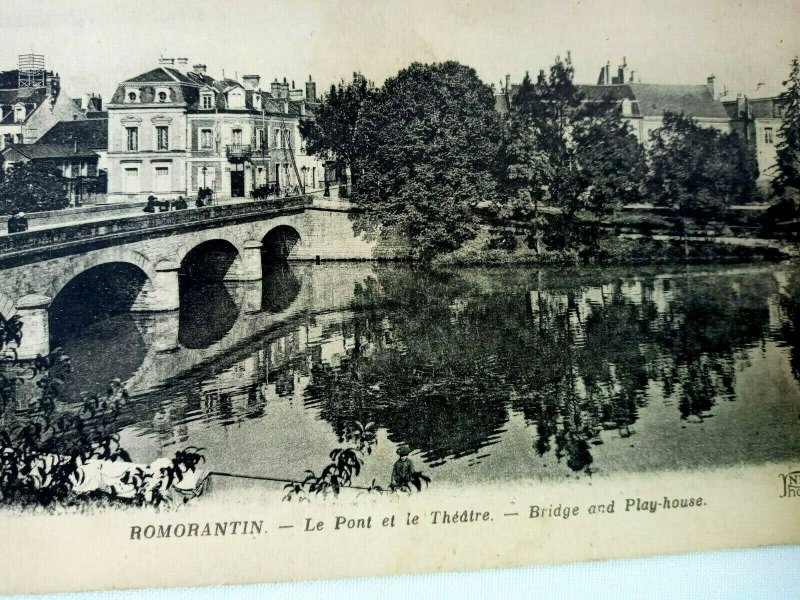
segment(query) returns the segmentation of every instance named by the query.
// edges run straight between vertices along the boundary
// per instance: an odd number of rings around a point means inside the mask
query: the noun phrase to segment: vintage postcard
[[[491,568],[800,542],[800,0],[725,2],[448,0],[162,1],[4,0],[0,19],[0,594],[258,582]]]

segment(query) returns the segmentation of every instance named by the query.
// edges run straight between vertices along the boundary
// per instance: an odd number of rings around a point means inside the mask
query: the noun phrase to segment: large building
[[[749,98],[740,94],[736,99],[723,102],[733,126],[748,142],[752,147],[758,162],[759,172],[759,185],[766,186],[776,175],[775,168],[777,157],[776,146],[779,141],[780,128],[783,115],[783,107],[778,96],[773,96],[761,98]]]
[[[59,74],[45,69],[44,57],[40,55],[21,55],[18,69],[0,72],[0,150],[9,144],[33,144],[59,121],[86,120],[84,113],[68,94],[62,92]]]
[[[219,197],[245,197],[255,188],[278,185],[281,191],[299,191],[302,183],[307,191],[324,187],[325,170],[322,162],[306,154],[299,130],[299,120],[311,117],[316,99],[315,82],[308,80],[303,91],[285,81],[273,80],[268,91],[261,89],[259,75],[244,75],[241,80],[209,77],[205,64],[196,64],[190,70],[186,58],[162,58],[158,67],[121,82],[108,106],[108,202],[139,201],[153,195],[160,198],[194,197],[201,187],[212,188]]]
[[[635,72],[627,70],[627,64],[625,60],[613,74],[609,63],[601,69],[596,83],[578,85],[588,102],[609,99],[619,104],[622,118],[630,124],[633,132],[644,145],[648,144],[650,132],[662,126],[664,112],[669,111],[689,115],[701,126],[714,128],[724,132],[731,132],[731,119],[722,102],[715,95],[715,76],[708,77],[706,84],[689,85],[679,84],[657,84],[643,83],[635,78]],[[507,76],[505,86],[501,87],[497,100],[498,109],[502,112],[508,112],[519,85],[511,85]]]

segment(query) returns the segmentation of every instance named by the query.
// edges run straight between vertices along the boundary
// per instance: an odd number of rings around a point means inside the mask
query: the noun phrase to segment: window
[[[157,142],[157,149],[160,151],[165,151],[169,149],[169,130],[168,126],[156,126]]]
[[[126,127],[127,137],[127,151],[138,151],[138,127]]]
[[[160,102],[166,102],[167,98],[167,93],[164,91],[160,91],[158,94],[158,98]]]
[[[209,150],[213,149],[213,135],[211,129],[202,129],[200,133],[200,148],[203,149]]]
[[[232,144],[235,145],[241,145],[242,143],[242,129],[232,129]]]
[[[20,123],[18,122],[23,122],[25,119],[26,114],[25,116],[26,111],[24,106],[16,106],[15,109],[15,122]]]
[[[134,92],[132,91],[128,93],[128,100],[131,102],[135,102],[137,99],[137,94]]]
[[[264,148],[265,146],[265,131],[264,129],[261,129],[257,130],[258,135],[257,140],[257,148],[260,150]]]
[[[773,128],[769,127],[765,127],[764,130],[764,142],[767,144],[773,144]]]
[[[272,146],[273,148],[277,148],[278,146],[278,142],[280,134],[280,130],[278,129],[274,129],[273,134]]]
[[[207,110],[213,108],[213,96],[210,94],[203,94],[201,97],[201,108]]]

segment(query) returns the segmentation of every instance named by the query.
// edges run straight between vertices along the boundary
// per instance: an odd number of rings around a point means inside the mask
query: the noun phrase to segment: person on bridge
[[[183,210],[188,208],[188,206],[187,202],[184,198],[183,196],[179,196],[178,200],[176,200],[173,204],[175,210]]]
[[[20,211],[14,215],[9,218],[7,227],[9,234],[23,232],[28,230],[28,221],[24,213]]]
[[[146,206],[144,207],[143,211],[147,213],[154,213],[156,210],[156,206],[155,202],[156,200],[155,196],[150,196],[148,197]]]

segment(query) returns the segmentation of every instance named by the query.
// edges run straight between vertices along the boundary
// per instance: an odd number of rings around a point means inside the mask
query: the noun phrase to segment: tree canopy
[[[624,202],[636,200],[645,171],[642,149],[629,127],[621,118],[617,106],[610,101],[586,102],[579,88],[573,82],[574,70],[569,55],[565,61],[558,56],[546,76],[542,70],[534,84],[527,74],[513,99],[508,123],[509,137],[506,154],[511,210],[515,214],[532,219],[534,228],[539,228],[538,210],[540,202],[560,209],[558,217],[552,220],[555,227],[552,243],[565,248],[574,246],[578,218],[588,216],[594,226],[588,229],[593,242],[599,235],[598,223]]]
[[[314,110],[314,118],[303,119],[300,124],[300,132],[306,142],[307,152],[327,159],[335,159],[350,169],[352,177],[358,177],[358,151],[354,141],[355,133],[360,113],[365,103],[375,90],[361,73],[355,72],[351,82],[340,82],[338,86],[332,85],[328,93],[323,96]]]
[[[66,187],[66,180],[59,171],[51,164],[37,164],[33,162],[17,163],[9,167],[0,181],[0,214],[8,214],[18,211],[32,212],[52,210],[64,208],[69,205]]]
[[[737,133],[724,133],[712,128],[700,127],[690,116],[668,112],[664,114],[662,127],[651,132],[649,152],[650,172],[648,180],[648,189],[655,204],[676,209],[681,217],[690,217],[703,221],[715,216],[732,204],[749,201],[754,194],[758,168],[753,152]]]
[[[796,56],[792,61],[789,78],[783,82],[785,89],[781,95],[779,102],[783,112],[783,116],[779,131],[779,142],[777,146],[776,175],[772,182],[773,190],[776,196],[792,195],[800,198],[800,62]]]
[[[396,226],[409,237],[416,257],[426,261],[439,252],[453,250],[475,235],[477,228],[476,205],[483,200],[492,200],[496,190],[502,125],[495,107],[493,90],[479,79],[473,68],[451,61],[435,64],[414,63],[386,81],[384,86],[368,99],[360,116],[356,133],[356,143],[361,162],[361,178],[355,180],[355,199],[365,210],[368,217],[384,225]]]

